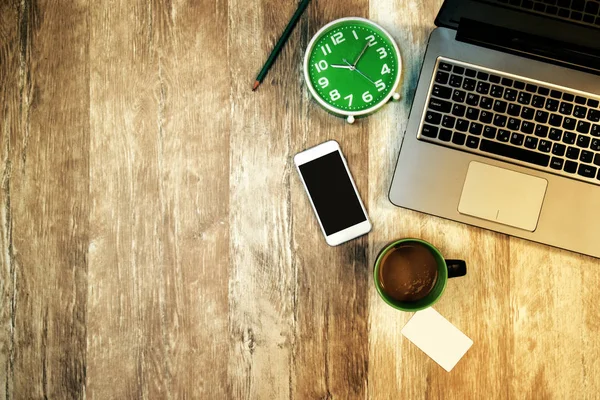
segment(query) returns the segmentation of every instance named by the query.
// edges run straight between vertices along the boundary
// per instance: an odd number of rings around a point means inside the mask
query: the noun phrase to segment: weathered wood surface
[[[0,392],[2,398],[95,398],[318,399],[521,398],[594,399],[600,390],[600,261],[392,206],[387,193],[427,39],[441,1],[391,0],[313,1],[258,92],[249,91],[255,75],[296,7],[295,1],[255,0],[63,2],[23,0],[0,3],[0,152],[1,156],[0,227]],[[404,62],[401,101],[352,126],[327,114],[311,100],[300,72],[304,48],[318,28],[332,19],[351,15],[371,18],[386,27],[399,42]],[[380,301],[372,283],[372,264],[377,253],[388,240],[414,235],[435,243],[448,257],[468,260],[469,276],[452,282],[436,308],[475,341],[473,347],[451,373],[447,373],[399,334],[411,314],[397,312]],[[375,227],[369,235],[333,249],[325,244],[292,164],[293,154],[330,138],[340,142]]]

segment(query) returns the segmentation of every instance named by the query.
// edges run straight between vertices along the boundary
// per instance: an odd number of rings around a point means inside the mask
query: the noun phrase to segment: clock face
[[[330,110],[343,115],[359,115],[373,111],[389,99],[398,83],[400,74],[400,58],[397,46],[391,37],[379,26],[367,20],[355,18],[349,18],[336,21],[324,27],[312,40],[305,59],[305,74],[310,90],[320,103]]]

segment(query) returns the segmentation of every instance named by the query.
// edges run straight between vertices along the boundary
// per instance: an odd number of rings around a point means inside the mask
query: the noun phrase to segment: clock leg
[[[392,98],[394,101],[398,101],[400,98],[400,94],[398,93],[394,93],[392,97]]]
[[[355,121],[355,120],[354,116],[351,115],[346,118],[348,119],[346,119],[349,124],[353,124]]]

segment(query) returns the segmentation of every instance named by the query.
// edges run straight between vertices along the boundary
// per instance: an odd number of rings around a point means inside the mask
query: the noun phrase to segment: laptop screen
[[[564,20],[571,22],[600,28],[600,3],[594,0],[500,0],[485,0],[488,2],[530,12]]]

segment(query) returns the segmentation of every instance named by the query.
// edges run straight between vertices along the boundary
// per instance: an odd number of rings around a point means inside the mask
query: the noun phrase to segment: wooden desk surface
[[[0,9],[0,152],[1,156],[0,391],[3,398],[69,398],[338,399],[597,398],[600,387],[600,261],[392,206],[387,193],[426,43],[440,0],[349,0],[313,1],[263,85],[254,94],[249,90],[256,74],[296,6],[296,1],[256,0],[61,2],[22,0],[1,2]],[[389,29],[400,45],[404,63],[401,101],[352,126],[324,112],[309,96],[301,74],[302,57],[309,39],[325,22],[348,15],[367,16]],[[411,315],[390,309],[379,299],[372,282],[372,261],[385,242],[410,235],[434,242],[448,257],[468,260],[469,276],[452,281],[436,309],[475,341],[472,348],[451,373],[447,373],[399,334]],[[296,152],[331,138],[340,142],[375,226],[370,235],[333,249],[325,244],[291,161]]]

